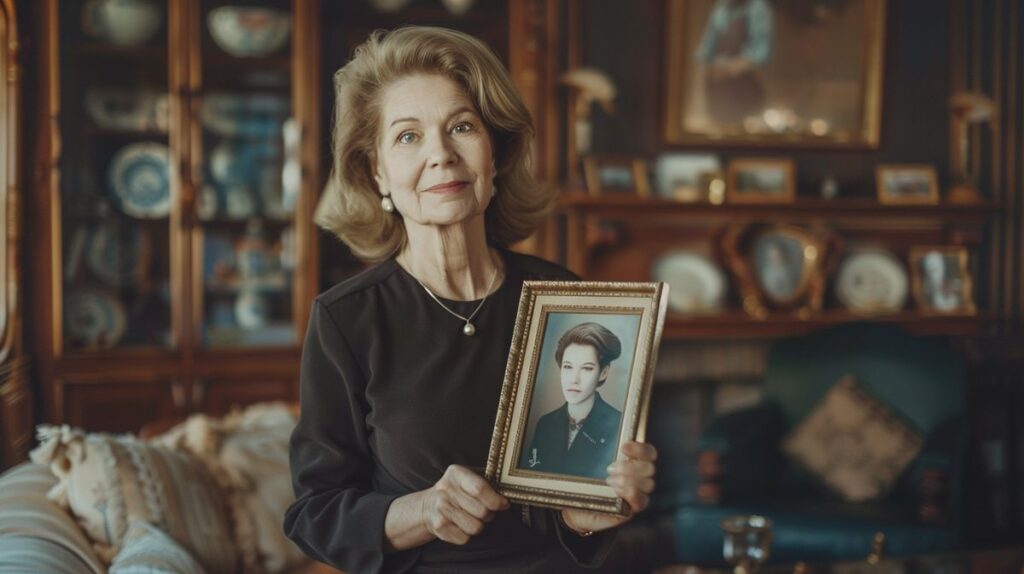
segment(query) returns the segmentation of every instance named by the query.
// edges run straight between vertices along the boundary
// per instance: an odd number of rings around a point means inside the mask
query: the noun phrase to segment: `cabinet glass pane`
[[[196,145],[198,195],[195,214],[202,230],[202,343],[209,346],[284,346],[296,343],[293,315],[294,208],[299,188],[297,127],[292,119],[291,76],[292,13],[289,1],[235,2],[203,1],[200,12],[200,40],[201,90]]]
[[[63,338],[68,351],[89,351],[126,347],[170,345],[169,214],[171,206],[167,34],[167,0],[63,0],[59,3],[60,53],[61,206],[63,307]]]

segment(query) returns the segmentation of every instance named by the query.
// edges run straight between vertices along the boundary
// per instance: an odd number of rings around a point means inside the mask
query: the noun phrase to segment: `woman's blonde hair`
[[[372,173],[381,121],[381,94],[393,81],[419,73],[439,74],[458,83],[474,103],[494,142],[496,192],[484,215],[488,241],[504,248],[530,236],[555,200],[554,189],[539,185],[532,177],[530,166],[534,131],[530,115],[501,62],[482,42],[464,33],[442,28],[416,26],[372,33],[367,41],[356,49],[353,59],[334,75],[336,98],[332,139],[333,149],[333,169],[325,192],[324,207],[317,212],[316,223],[337,236],[348,245],[356,256],[369,261],[379,261],[395,255],[406,243],[406,232],[398,214],[385,212],[381,207],[381,197]]]

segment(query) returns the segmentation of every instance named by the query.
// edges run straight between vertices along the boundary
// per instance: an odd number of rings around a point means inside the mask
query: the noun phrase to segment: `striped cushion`
[[[223,498],[209,473],[189,455],[160,446],[148,444],[130,436],[115,436],[97,433],[89,434],[67,427],[39,426],[40,446],[31,453],[33,461],[48,465],[60,481],[47,495],[69,509],[85,532],[93,541],[101,559],[108,562],[118,553],[131,520],[140,520],[156,525],[189,550],[207,571],[229,574],[236,570],[236,552]]]
[[[57,480],[47,467],[38,464],[26,463],[15,467],[0,477],[0,572],[27,572],[38,571],[103,573],[104,569],[90,542],[66,511],[47,498],[46,492],[56,484]],[[19,568],[22,562],[31,550],[43,548],[50,554],[69,564],[64,570],[50,570],[42,568]],[[17,548],[19,552],[7,552],[11,548]],[[13,546],[11,541],[16,539],[20,541]],[[25,538],[38,542],[25,542]]]
[[[121,549],[111,564],[109,574],[205,574],[204,570],[188,552],[161,530],[147,522],[135,521],[130,525]]]
[[[0,574],[19,574],[34,573],[61,574],[93,574],[103,571],[94,570],[79,558],[77,554],[61,544],[53,541],[29,536],[5,536],[0,536]]]

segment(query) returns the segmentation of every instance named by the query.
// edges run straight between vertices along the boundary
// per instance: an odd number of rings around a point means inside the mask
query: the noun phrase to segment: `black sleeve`
[[[577,564],[585,568],[598,568],[603,565],[614,545],[618,531],[621,527],[614,528],[599,532],[587,537],[583,537],[563,526],[557,515],[561,511],[552,509],[527,506],[528,522],[530,527],[546,536],[553,536],[558,540],[559,544]]]
[[[292,480],[296,499],[285,513],[284,528],[286,535],[311,557],[348,572],[373,573],[405,570],[415,561],[418,551],[397,552],[385,555],[388,545],[384,531],[384,523],[389,506],[398,496],[375,492],[372,485],[373,463],[364,422],[368,409],[364,396],[365,378],[341,332],[323,304],[317,300],[313,308],[302,356],[300,382],[300,416],[290,440],[290,461]]]

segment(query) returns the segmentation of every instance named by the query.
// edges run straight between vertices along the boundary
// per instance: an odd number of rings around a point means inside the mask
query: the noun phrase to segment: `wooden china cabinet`
[[[555,0],[482,1],[465,14],[440,21],[446,5],[414,2],[396,12],[379,8],[387,2],[336,3],[307,0],[44,0],[37,9],[40,104],[36,127],[34,188],[30,199],[33,344],[42,420],[108,431],[136,431],[149,421],[197,412],[222,413],[235,406],[264,400],[296,400],[301,344],[312,298],[322,287],[319,276],[333,272],[320,244],[335,241],[313,227],[312,215],[329,166],[330,75],[371,29],[424,22],[466,28],[471,33],[503,29],[499,47],[540,126],[557,126],[555,67],[558,13]],[[542,177],[550,178],[555,130],[540,128],[537,163]]]
[[[21,254],[22,236],[20,207],[23,197],[20,173],[21,156],[17,144],[20,138],[21,118],[19,112],[22,71],[14,5],[12,0],[0,0],[0,123],[0,223],[0,256],[4,257],[0,269],[0,469],[10,466],[24,457],[32,442],[31,428],[33,404],[28,382],[28,362],[25,356],[23,343]]]
[[[222,413],[238,403],[296,399],[300,345],[316,281],[311,215],[319,181],[319,117],[315,53],[319,8],[317,0],[230,2],[219,0],[46,0],[39,13],[40,98],[38,161],[33,202],[35,236],[31,248],[34,293],[33,318],[38,379],[44,419],[96,430],[136,431],[147,421],[199,411]]]

